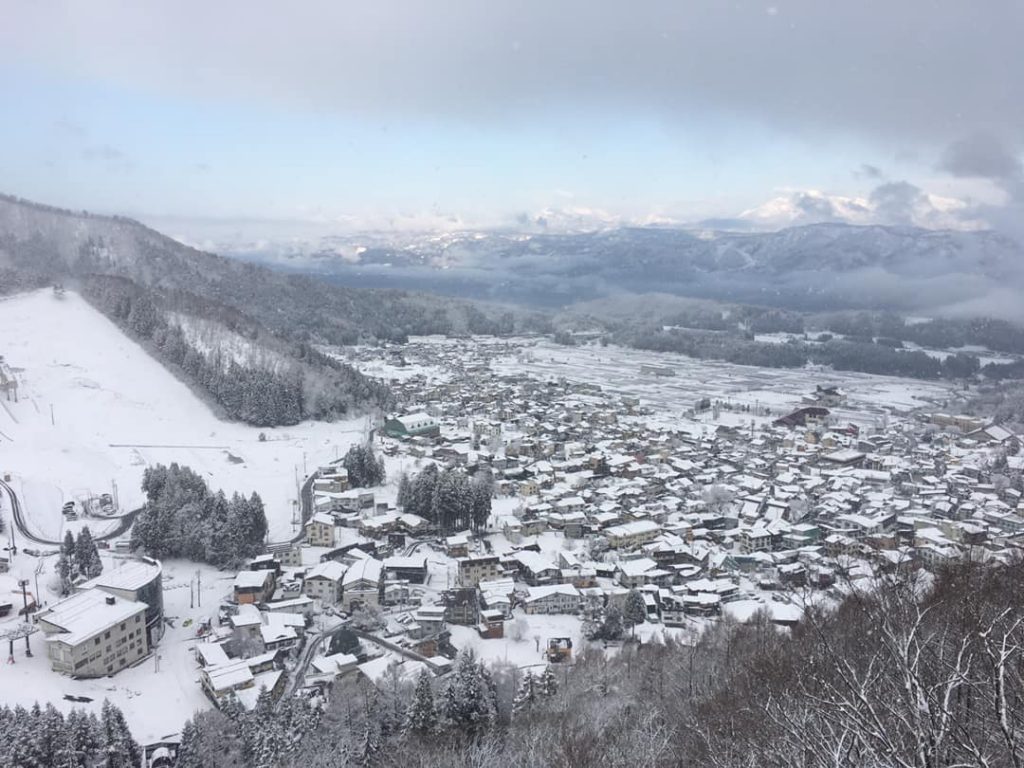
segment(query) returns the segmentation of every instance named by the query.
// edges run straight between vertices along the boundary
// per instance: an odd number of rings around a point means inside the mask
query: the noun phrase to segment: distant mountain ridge
[[[418,282],[454,295],[507,300],[548,307],[619,294],[658,291],[685,296],[774,305],[799,310],[850,308],[917,310],[951,307],[1024,287],[1024,253],[1016,241],[993,231],[948,231],[901,227],[828,223],[800,226],[767,233],[746,233],[658,228],[615,228],[583,234],[530,234],[474,232],[408,237],[390,245],[383,237],[340,236],[308,246],[240,252],[241,256],[292,270],[318,273],[367,285],[403,287]]]

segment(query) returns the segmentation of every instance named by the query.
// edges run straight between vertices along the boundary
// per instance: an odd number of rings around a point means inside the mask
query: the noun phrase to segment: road
[[[0,480],[0,489],[6,492],[10,501],[13,521],[19,533],[27,540],[35,543],[59,547],[63,542],[41,538],[29,529],[24,518],[24,511],[17,495],[7,482]],[[114,529],[102,535],[98,535],[93,538],[98,541],[109,540],[121,536],[129,530],[135,518],[141,512],[141,508],[129,512],[119,518],[119,523]]]
[[[278,546],[297,543],[303,540],[305,536],[304,526],[306,521],[311,517],[313,509],[312,492],[313,481],[317,478],[317,473],[313,472],[303,483],[300,490],[300,519],[298,531],[288,540],[281,542],[268,542],[268,548]]]
[[[307,643],[298,664],[292,672],[285,694],[279,702],[290,696],[303,685],[308,668],[317,652],[324,642],[332,638],[344,628],[349,625],[344,621],[318,634]]]

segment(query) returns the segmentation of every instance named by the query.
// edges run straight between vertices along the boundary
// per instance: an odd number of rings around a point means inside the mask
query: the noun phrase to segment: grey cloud
[[[86,147],[83,151],[83,156],[87,159],[101,164],[107,169],[112,171],[127,172],[133,171],[135,167],[135,162],[119,149],[108,144],[99,144]]]
[[[884,173],[881,168],[871,164],[865,163],[853,174],[859,178],[863,178],[873,180],[879,180],[884,178]]]
[[[1024,8],[1017,0],[992,0],[983,5],[925,0],[864,0],[858,3],[828,3],[817,0],[710,2],[650,0],[641,4],[580,0],[505,2],[402,0],[385,3],[345,3],[317,0],[295,4],[254,4],[237,0],[213,3],[190,0],[160,4],[102,0],[86,4],[68,0],[47,4],[21,3],[7,8],[0,36],[0,60],[30,60],[80,76],[112,79],[133,88],[222,101],[237,98],[382,118],[420,116],[475,121],[530,121],[539,110],[552,109],[593,115],[636,113],[682,124],[706,110],[718,110],[803,135],[836,129],[906,145],[924,140],[937,146],[973,131],[1024,137],[1024,78],[1014,76],[1008,64],[1018,60]]]
[[[116,162],[124,160],[125,156],[123,152],[116,148],[106,144],[88,147],[84,151],[85,157],[89,159],[96,159],[111,162]]]
[[[875,188],[870,195],[870,200],[874,208],[876,216],[881,223],[900,225],[915,225],[915,215],[922,205],[928,204],[927,197],[920,188],[906,181],[897,181],[883,184]]]
[[[984,204],[972,207],[964,214],[984,221],[992,228],[1012,236],[1019,241],[1024,241],[1024,165],[1012,144],[988,134],[974,134],[949,144],[937,167],[957,177],[972,177],[989,179],[1006,193],[1006,202],[1001,205]]]
[[[804,193],[798,193],[794,195],[794,205],[809,219],[817,221],[833,221],[837,220],[837,214],[834,204],[827,198],[814,196]]]
[[[979,177],[1002,181],[1017,179],[1022,175],[1022,161],[1009,145],[989,134],[975,134],[952,142],[946,149],[939,163],[939,169],[958,177]]]
[[[53,122],[54,128],[61,132],[75,137],[82,138],[87,135],[87,131],[85,127],[78,123],[68,118],[61,118]]]

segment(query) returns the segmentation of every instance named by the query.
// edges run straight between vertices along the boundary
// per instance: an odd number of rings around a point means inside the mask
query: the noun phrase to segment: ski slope
[[[135,509],[143,500],[140,483],[144,467],[173,461],[188,465],[205,476],[211,488],[260,494],[266,505],[271,540],[290,538],[298,482],[319,463],[342,456],[351,444],[363,438],[365,419],[333,423],[305,423],[289,428],[259,429],[219,419],[205,402],[81,297],[69,291],[61,299],[46,290],[0,299],[0,352],[19,379],[18,402],[6,402],[0,394],[0,472],[11,474],[34,532],[49,538],[62,530],[61,502],[107,492],[117,496],[121,510]]]

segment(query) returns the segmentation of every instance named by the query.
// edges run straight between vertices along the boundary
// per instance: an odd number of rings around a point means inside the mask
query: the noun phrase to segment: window
[[[95,646],[96,645],[99,645],[101,641],[100,637],[97,636],[94,641]]]
[[[111,635],[110,631],[106,631],[104,635],[104,639],[110,639]]]
[[[126,629],[126,623],[121,623],[120,626],[120,630],[123,631]]]

